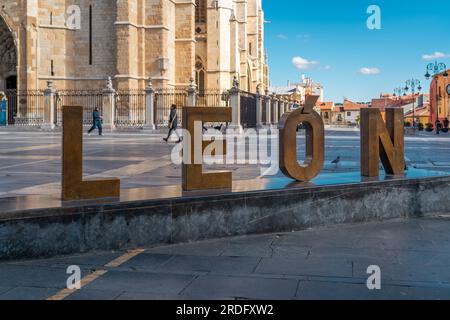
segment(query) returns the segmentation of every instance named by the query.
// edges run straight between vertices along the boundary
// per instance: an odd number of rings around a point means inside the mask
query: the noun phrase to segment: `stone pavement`
[[[70,299],[300,299],[450,299],[450,215],[417,219],[384,221],[357,225],[345,225],[287,233],[240,237],[151,248],[130,254],[122,252],[100,252],[41,260],[0,262],[0,299],[47,299],[51,297]],[[67,277],[66,270],[71,264],[81,267],[83,277],[91,276],[94,280],[87,278],[87,284],[80,290],[60,293],[65,287]],[[381,290],[371,291],[367,289],[366,282],[369,276],[366,272],[369,265],[378,265],[381,269]]]
[[[241,237],[145,249],[135,252],[99,252],[41,260],[0,262],[0,299],[47,299],[51,297],[70,299],[356,299],[450,299],[450,216],[388,221],[358,225],[345,225],[288,233]],[[100,137],[85,137],[84,171],[87,176],[113,176],[122,178],[122,188],[153,186],[180,185],[181,167],[171,163],[169,155],[174,145],[162,143],[163,134],[145,133],[115,133]],[[24,131],[9,128],[0,130],[0,197],[25,194],[59,194],[60,172],[61,137],[59,133]],[[409,165],[419,168],[450,172],[450,135],[437,136],[421,132],[416,136],[406,138],[406,154]],[[326,134],[326,172],[359,171],[359,132],[352,130],[328,130]],[[80,266],[87,285],[75,292],[64,291],[68,275],[65,270],[72,265]],[[225,168],[234,172],[234,179],[252,179],[260,176],[261,168],[256,165],[232,165]],[[372,292],[366,288],[367,267],[371,265],[378,265],[381,269],[382,290]],[[335,167],[329,162],[340,155],[343,163]],[[299,137],[300,150],[304,145],[304,137]]]
[[[165,144],[162,140],[164,134],[152,133],[106,133],[105,137],[89,136],[84,138],[84,174],[88,177],[121,177],[122,188],[137,188],[147,186],[179,185],[181,181],[181,167],[171,163],[170,154],[174,144]],[[17,130],[17,128],[0,129],[0,197],[29,194],[60,194],[61,148],[61,133]],[[437,135],[420,132],[417,136],[406,138],[406,156],[410,165],[419,168],[450,172],[450,134]],[[323,172],[336,172],[359,171],[359,131],[351,129],[343,130],[329,129],[326,133],[326,162]],[[215,166],[214,169],[223,169],[232,171],[234,180],[254,179],[261,176],[261,166],[248,165],[237,165]],[[330,163],[338,156],[341,156],[341,164],[337,167]],[[298,137],[299,150],[304,150],[304,137]],[[299,151],[299,158],[304,157],[304,152]]]

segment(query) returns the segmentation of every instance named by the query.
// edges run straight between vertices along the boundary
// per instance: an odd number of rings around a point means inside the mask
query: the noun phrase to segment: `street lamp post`
[[[447,67],[445,63],[440,63],[436,60],[435,63],[431,63],[427,65],[426,70],[426,72],[425,77],[428,81],[431,77],[436,75],[443,71],[444,71],[443,77],[448,78]],[[437,87],[438,83],[436,81],[436,122],[439,118],[439,96]]]
[[[402,87],[397,87],[399,88],[395,88],[394,91],[394,97],[399,97],[400,100],[401,98],[401,97],[404,93],[404,88]]]
[[[413,98],[413,128],[417,127],[416,126],[415,109],[415,103],[416,99],[415,97],[416,89],[417,89],[419,93],[422,89],[420,81],[416,79],[412,78],[412,79],[406,81],[406,85],[404,89],[405,93],[409,91],[411,91]]]

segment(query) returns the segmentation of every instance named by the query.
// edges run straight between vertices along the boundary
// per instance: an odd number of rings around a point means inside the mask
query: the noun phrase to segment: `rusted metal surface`
[[[213,189],[231,189],[232,185],[232,173],[227,171],[221,172],[203,172],[203,150],[212,142],[203,142],[202,127],[201,123],[210,122],[232,122],[232,112],[231,108],[215,107],[183,107],[183,128],[189,132],[191,138],[184,137],[183,144],[183,151],[188,153],[183,155],[182,176],[182,187],[184,191],[189,191]],[[225,139],[222,144],[226,144]],[[220,150],[216,150],[218,154]]]
[[[120,179],[94,180],[83,181],[82,177],[83,173],[82,142],[83,107],[79,106],[63,106],[63,115],[62,168],[62,200],[65,201],[101,198],[120,197]]]
[[[279,123],[279,154],[280,170],[287,176],[298,181],[308,181],[319,175],[324,163],[324,125],[321,117],[313,108],[319,97],[317,96],[308,96],[305,106],[284,114]],[[304,163],[300,164],[297,158],[297,126],[302,123],[306,126],[306,158]]]
[[[379,109],[373,108],[363,108],[361,111],[361,175],[368,177],[375,177],[379,176],[379,158],[387,174],[392,175],[399,175],[404,174],[405,165],[404,156],[404,133],[403,108],[386,108],[386,124],[384,123]]]

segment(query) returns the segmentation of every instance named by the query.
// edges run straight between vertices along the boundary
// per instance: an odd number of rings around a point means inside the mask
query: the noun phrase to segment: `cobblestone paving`
[[[181,183],[181,167],[171,162],[170,154],[174,146],[173,142],[166,145],[162,140],[163,134],[139,133],[121,133],[107,134],[103,137],[84,136],[84,172],[85,176],[118,177],[122,179],[122,188],[136,188],[148,186],[177,185]],[[58,194],[60,189],[61,155],[61,134],[18,130],[14,129],[0,129],[0,197],[28,194]],[[421,133],[413,137],[406,137],[406,155],[408,164],[419,168],[450,172],[450,135],[439,135]],[[359,132],[355,130],[327,130],[326,135],[326,162],[323,172],[359,171]],[[234,179],[253,179],[261,176],[261,165],[236,165],[216,166],[211,168],[232,170]],[[300,136],[298,141],[300,159],[304,152],[304,138]],[[330,164],[338,155],[342,158],[339,166]]]
[[[39,260],[4,262],[0,263],[0,299],[45,299],[57,297],[67,299],[301,299],[450,299],[450,215],[420,219],[396,220],[355,225],[345,225],[288,233],[240,237],[150,248],[131,254],[123,252],[101,252]],[[80,266],[82,277],[100,274],[96,279],[87,283],[81,290],[60,292],[65,288],[67,278],[66,269],[72,265]],[[381,267],[381,290],[368,290],[367,285],[367,268],[372,265]]]

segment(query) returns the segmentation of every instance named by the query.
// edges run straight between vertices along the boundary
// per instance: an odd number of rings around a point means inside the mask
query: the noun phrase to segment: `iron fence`
[[[92,125],[93,121],[92,113],[97,108],[102,115],[103,97],[102,90],[65,90],[63,91],[57,91],[55,95],[56,119],[55,118],[56,125],[62,125],[62,107],[67,105],[78,106],[83,106],[83,125]]]
[[[139,90],[133,90],[129,91],[119,91],[116,95],[114,121],[115,125],[121,127],[141,127],[145,125],[146,113],[146,96],[145,91]]]
[[[28,91],[6,90],[6,94],[8,101],[8,125],[43,125],[45,120],[45,108],[53,105],[55,110],[46,110],[55,114],[55,125],[62,126],[62,108],[66,105],[77,105],[83,107],[83,125],[92,125],[92,112],[97,108],[102,115],[106,97],[102,90],[59,90],[53,95],[54,101],[50,101],[51,96],[46,97],[43,90]],[[119,127],[141,127],[145,125],[147,110],[151,109],[146,105],[147,101],[146,90],[130,90],[126,91],[117,91],[115,97],[114,124]],[[156,88],[154,92],[153,100],[154,120],[157,127],[167,127],[169,118],[170,108],[173,104],[177,106],[179,126],[182,126],[182,108],[187,105],[188,93],[186,88]],[[196,106],[225,107],[230,107],[230,95],[228,90],[211,89],[198,92],[196,98]],[[240,97],[241,121],[242,126],[248,128],[256,128],[256,95],[249,92],[241,91]],[[266,118],[265,100],[262,111],[263,123]],[[223,123],[208,123],[204,125],[218,127]]]
[[[208,90],[202,90],[197,93],[196,102],[196,106],[219,107],[229,107],[230,99],[229,91],[227,90],[222,91],[219,89],[212,89]]]
[[[205,107],[230,107],[230,95],[228,90],[212,89],[202,90],[197,93],[196,100],[196,106]],[[221,130],[225,127],[227,127],[228,123],[216,122],[205,122],[203,125],[204,129],[210,129],[212,128],[217,130]]]
[[[154,100],[154,115],[155,123],[157,127],[166,127],[168,126],[170,110],[171,105],[175,104],[177,107],[178,120],[178,124],[181,125],[182,123],[182,107],[187,105],[187,97],[188,95],[186,89],[171,88],[169,89],[155,89]]]
[[[7,122],[10,126],[11,125],[15,124],[15,119],[17,115],[17,91],[15,90],[6,90],[5,93],[7,100],[7,107],[8,117]]]
[[[36,126],[44,124],[44,113],[45,101],[44,92],[39,90],[26,91],[10,90],[6,90],[5,93],[8,100],[8,124],[13,125],[19,125]]]
[[[249,92],[241,91],[240,98],[240,109],[241,123],[242,127],[247,128],[256,128],[257,119],[256,114],[256,95]]]

